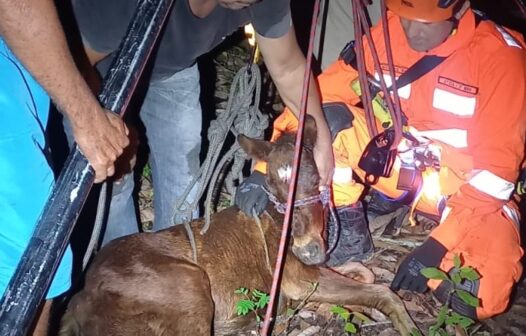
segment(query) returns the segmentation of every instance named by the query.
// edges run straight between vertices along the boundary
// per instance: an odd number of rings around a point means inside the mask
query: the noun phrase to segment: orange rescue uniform
[[[440,225],[430,234],[449,250],[439,267],[449,271],[453,266],[453,255],[461,254],[465,264],[475,268],[481,276],[478,294],[482,304],[477,310],[478,318],[486,318],[504,311],[507,306],[512,287],[522,274],[518,213],[513,194],[524,154],[526,126],[526,60],[525,45],[520,35],[484,20],[477,24],[474,13],[469,9],[453,33],[443,44],[427,52],[415,52],[408,44],[398,16],[389,13],[388,19],[395,68],[398,76],[425,55],[447,56],[446,60],[422,77],[398,90],[402,106],[412,133],[438,149],[440,160],[439,170],[426,169],[420,200],[416,200],[416,208],[425,213],[441,216]],[[356,70],[339,59],[318,78],[324,103],[339,102],[346,104],[354,115],[353,126],[340,132],[333,143],[336,167],[333,182],[334,200],[337,206],[352,204],[361,197],[364,186],[352,178],[353,171],[363,180],[365,173],[357,166],[361,155],[370,140],[363,110],[355,107],[359,100],[350,83],[358,77]],[[372,187],[394,199],[402,195],[403,191],[396,189],[400,159],[400,153],[391,177],[381,179]],[[288,109],[275,120],[273,139],[277,138],[282,132],[295,129],[298,121]],[[390,86],[381,24],[371,30],[386,81]],[[366,67],[375,76],[371,51],[365,41]],[[435,290],[440,282],[431,280],[428,285]],[[264,171],[264,164],[260,163],[255,168]]]

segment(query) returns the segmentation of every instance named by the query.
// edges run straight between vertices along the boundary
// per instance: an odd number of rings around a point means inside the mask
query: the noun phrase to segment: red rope
[[[365,11],[366,5],[363,0],[352,0],[353,12],[353,18],[355,30],[355,39],[358,71],[368,129],[370,137],[374,137],[378,132],[376,125],[376,121],[373,110],[371,100],[372,99],[367,77],[367,71],[365,62],[363,37],[365,37],[371,53],[374,71],[379,74],[379,78],[380,86],[384,95],[384,100],[392,117],[395,136],[391,149],[395,149],[400,141],[402,136],[402,112],[396,82],[396,77],[392,55],[392,51],[390,43],[390,36],[388,28],[387,16],[385,4],[383,0],[381,6],[381,14],[384,36],[384,42],[386,47],[387,61],[389,74],[391,78],[393,98],[391,96],[384,78],[383,73],[375,44],[373,40]]]
[[[362,94],[362,100],[365,112],[368,131],[371,138],[372,138],[378,134],[372,104],[372,99],[367,78],[367,71],[365,61],[364,45],[362,37],[364,33],[363,30],[364,29],[363,24],[368,22],[367,21],[363,22],[360,14],[360,10],[363,13],[364,6],[362,0],[351,0],[353,15],[354,33],[356,46],[355,51],[357,59],[358,76]]]
[[[291,180],[289,184],[286,213],[284,219],[279,247],[270,295],[270,300],[266,312],[261,333],[262,336],[268,336],[270,331],[270,326],[273,315],[276,302],[277,291],[280,285],[285,256],[287,250],[290,227],[290,221],[293,208],[298,169],[300,160],[304,125],[311,72],[312,55],[316,25],[320,4],[320,0],[315,0],[311,25],[309,44],[307,53],[303,87],[302,92],[299,115],[298,128],[295,141],[295,149],[293,166]]]
[[[389,74],[391,78],[392,85],[391,83],[393,98],[384,89],[384,94],[387,100],[387,103],[393,117],[395,136],[391,149],[396,149],[402,137],[402,112],[398,90],[398,86],[396,82],[396,74],[394,66],[389,29],[388,25],[386,3],[385,5],[385,0],[381,0],[381,14],[386,52],[386,56]]]
[[[515,3],[518,7],[525,18],[526,18],[526,7],[522,1],[520,0],[514,0]]]

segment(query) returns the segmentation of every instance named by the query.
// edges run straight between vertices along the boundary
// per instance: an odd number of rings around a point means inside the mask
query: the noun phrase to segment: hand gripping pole
[[[0,302],[0,336],[25,336],[45,295],[67,245],[77,219],[94,181],[94,171],[76,145],[71,152],[39,219],[32,237]],[[142,72],[174,0],[141,0],[110,69],[104,80],[102,92],[99,96],[102,106],[122,116],[125,111]]]

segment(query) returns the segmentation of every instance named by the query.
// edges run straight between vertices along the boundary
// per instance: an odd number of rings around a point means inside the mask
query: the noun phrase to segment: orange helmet
[[[404,18],[417,21],[426,22],[435,22],[444,21],[452,18],[459,7],[466,0],[386,0],[386,5],[391,11]]]

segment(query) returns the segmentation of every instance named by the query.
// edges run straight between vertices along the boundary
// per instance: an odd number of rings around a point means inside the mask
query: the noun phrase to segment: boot
[[[370,259],[374,252],[373,242],[370,234],[363,207],[360,201],[353,205],[337,208],[336,210],[340,226],[338,231],[337,224],[331,215],[329,219],[327,231],[328,248],[335,247],[329,254],[329,258],[325,265],[331,267],[335,267],[343,264],[349,261],[366,261]],[[338,241],[334,247],[334,240]]]

